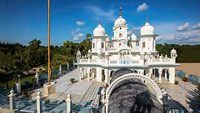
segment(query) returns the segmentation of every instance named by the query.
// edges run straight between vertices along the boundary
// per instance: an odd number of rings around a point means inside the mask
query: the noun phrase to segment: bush
[[[74,78],[72,78],[70,79],[71,83],[75,83],[76,82]]]
[[[177,81],[175,81],[175,84],[178,85],[180,83]]]
[[[51,100],[47,99],[43,101],[45,102],[44,103],[45,105],[50,103],[50,101]]]
[[[188,79],[189,78],[185,77],[181,79],[185,82],[189,81],[188,80]]]

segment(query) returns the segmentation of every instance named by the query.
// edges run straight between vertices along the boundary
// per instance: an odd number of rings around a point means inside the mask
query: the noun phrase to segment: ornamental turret
[[[155,40],[156,36],[157,36],[154,32],[154,28],[155,27],[151,26],[147,21],[144,26],[140,29],[140,46],[142,49],[143,50],[146,52],[148,51],[153,52],[155,52],[155,45],[156,47]]]
[[[177,53],[175,49],[173,48],[170,53],[171,58],[175,59],[176,57],[177,59]]]
[[[81,53],[79,49],[76,54],[77,63],[78,61],[79,63],[79,61],[81,57]]]

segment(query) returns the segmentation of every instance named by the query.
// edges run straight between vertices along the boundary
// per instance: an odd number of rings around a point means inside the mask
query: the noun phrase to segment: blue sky
[[[111,38],[113,34],[112,28],[115,20],[119,15],[119,7],[122,6],[123,14],[122,14],[128,23],[129,31],[134,31],[138,35],[140,27],[144,25],[145,21],[148,20],[150,24],[155,27],[155,32],[160,36],[156,39],[158,43],[165,43],[188,44],[200,44],[200,0],[86,0],[51,0],[51,45],[62,45],[65,40],[69,40],[73,41],[78,42],[84,38],[86,33],[92,33],[94,28],[95,28],[100,20],[107,33]],[[35,38],[40,39],[43,45],[47,45],[47,0],[0,0],[0,41],[12,43],[19,43],[27,45],[29,41]]]

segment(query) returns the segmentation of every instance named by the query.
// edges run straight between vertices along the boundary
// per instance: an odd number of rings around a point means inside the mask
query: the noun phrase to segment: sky
[[[155,33],[159,35],[157,38],[157,43],[191,44],[193,45],[200,44],[200,0],[51,0],[51,45],[62,45],[64,41],[68,40],[76,42],[79,42],[84,39],[85,35],[88,33],[93,33],[93,29],[97,26],[100,20],[102,25],[105,29],[109,37],[112,38],[113,34],[112,27],[113,29],[114,22],[119,16],[119,11],[120,5],[122,8],[122,15],[124,19],[126,19],[128,26],[128,31],[133,32],[139,36],[139,30],[145,23],[147,20],[155,29]],[[33,40],[35,38],[41,40],[43,45],[47,45],[47,0],[0,0],[0,42],[16,43],[20,43],[24,45],[27,45],[29,41]]]

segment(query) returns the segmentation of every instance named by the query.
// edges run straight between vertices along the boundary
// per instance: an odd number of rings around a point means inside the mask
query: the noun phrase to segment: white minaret
[[[154,33],[154,28],[155,27],[151,26],[147,21],[144,26],[140,29],[140,35],[141,33],[140,40],[140,47],[143,51],[148,52],[146,51],[150,52],[154,52],[155,50],[155,45],[156,47],[155,40],[155,39],[157,35],[155,34]]]
[[[128,38],[127,37],[127,31],[128,29],[126,21],[122,16],[122,9],[120,6],[120,15],[115,21],[113,29],[114,35],[114,36],[112,40],[114,40],[114,47],[116,47],[116,48],[123,45],[127,45]]]
[[[100,23],[99,23],[97,27],[95,28],[93,32],[93,37],[94,35],[92,42],[92,53],[100,53],[105,52],[106,45],[106,41],[107,35],[105,30]]]

